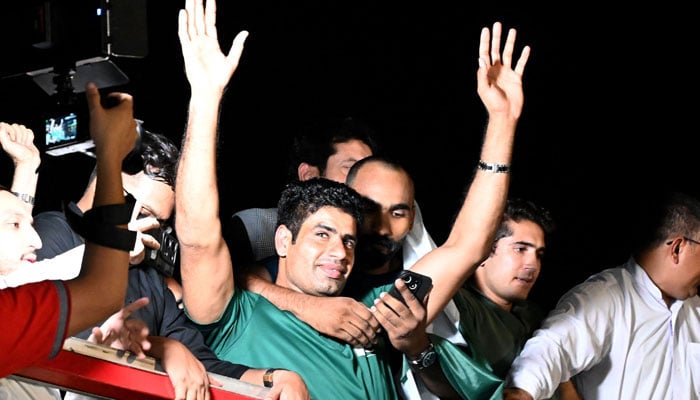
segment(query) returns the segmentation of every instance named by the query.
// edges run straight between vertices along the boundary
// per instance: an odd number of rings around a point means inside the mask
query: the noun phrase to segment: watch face
[[[431,351],[427,353],[426,353],[422,360],[422,368],[426,368],[432,366],[436,360],[437,358],[437,354],[435,351]]]

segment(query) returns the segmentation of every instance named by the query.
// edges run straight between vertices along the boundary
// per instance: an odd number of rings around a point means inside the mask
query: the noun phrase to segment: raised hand
[[[477,91],[489,114],[504,113],[510,117],[519,118],[523,107],[524,99],[522,87],[522,77],[530,52],[530,46],[524,47],[514,69],[512,67],[512,60],[516,36],[516,29],[509,29],[502,56],[501,53],[501,41],[502,27],[500,22],[495,22],[491,33],[486,26],[481,31],[479,51],[479,68],[477,72],[477,80],[478,84]]]
[[[149,330],[145,323],[139,319],[129,318],[134,312],[148,304],[150,300],[146,297],[142,297],[124,307],[105,321],[100,327],[93,328],[92,333],[88,339],[89,341],[100,344],[123,350],[128,350],[136,354],[138,358],[142,359],[146,357],[144,351],[149,351],[151,344],[148,339]]]
[[[121,161],[133,150],[137,135],[136,121],[133,117],[133,99],[131,95],[124,93],[112,93],[107,96],[117,104],[110,108],[104,108],[101,103],[99,91],[94,83],[88,82],[86,86],[86,97],[90,114],[90,133],[96,147],[97,158],[105,159],[116,158]]]
[[[184,59],[186,73],[191,86],[193,95],[197,92],[205,95],[214,92],[222,93],[236,69],[243,49],[244,42],[248,35],[248,31],[242,31],[237,34],[227,56],[222,52],[219,45],[216,24],[216,2],[212,0],[206,1],[206,9],[204,9],[203,0],[186,0],[185,10],[180,10],[178,22],[178,33]]]
[[[34,134],[32,130],[21,124],[11,124],[0,122],[0,144],[5,152],[10,156],[15,166],[26,163],[31,163],[35,171],[40,163],[40,153],[34,142]]]

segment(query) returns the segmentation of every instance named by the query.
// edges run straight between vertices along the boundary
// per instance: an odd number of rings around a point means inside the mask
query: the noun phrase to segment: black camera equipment
[[[166,277],[173,277],[176,272],[179,268],[179,244],[174,230],[171,225],[163,224],[160,227],[144,232],[154,237],[160,244],[160,250],[150,248],[146,248],[145,256],[143,264],[153,267]]]

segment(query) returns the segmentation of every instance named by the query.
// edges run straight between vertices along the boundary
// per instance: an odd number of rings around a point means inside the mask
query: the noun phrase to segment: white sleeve
[[[58,255],[53,258],[39,261],[31,265],[25,266],[11,272],[4,277],[4,281],[7,287],[16,287],[25,284],[47,280],[69,280],[77,277],[80,273],[85,245],[79,245],[79,246]]]
[[[514,360],[506,380],[506,387],[517,387],[530,393],[534,399],[548,398],[552,396],[560,383],[598,363],[609,352],[611,332],[615,324],[613,308],[620,304],[619,291],[613,283],[597,279],[589,280],[575,287],[565,294],[543,322],[542,325],[526,343],[520,355]]]

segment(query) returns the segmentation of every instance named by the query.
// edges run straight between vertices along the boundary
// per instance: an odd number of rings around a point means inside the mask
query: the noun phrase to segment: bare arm
[[[183,301],[190,316],[200,323],[208,323],[219,317],[233,293],[234,279],[229,251],[222,236],[221,222],[219,218],[219,197],[216,172],[216,148],[219,107],[226,87],[238,64],[247,32],[240,32],[235,38],[228,56],[220,51],[215,23],[216,19],[216,1],[207,1],[205,12],[202,0],[186,0],[186,9],[179,12],[178,33],[184,58],[187,77],[191,88],[191,96],[188,113],[188,120],[178,167],[176,191],[176,229],[180,243],[183,292]]]
[[[125,251],[96,244],[88,239],[86,243],[80,275],[76,278],[66,282],[70,292],[72,306],[68,331],[68,335],[73,335],[103,321],[121,308],[124,302],[127,284],[129,253]],[[131,95],[120,93],[110,95],[119,100],[119,105],[105,110],[100,103],[100,95],[95,84],[87,84],[86,93],[90,114],[90,131],[96,147],[96,169],[98,178],[94,202],[94,207],[125,203],[121,178],[121,165],[124,158],[133,148],[136,137],[136,125],[133,115],[133,104]],[[119,226],[126,229],[126,224]]]
[[[5,151],[11,158],[14,165],[14,172],[11,190],[13,193],[18,194],[28,209],[32,209],[38,181],[38,169],[41,162],[40,153],[34,142],[34,135],[32,130],[20,124],[8,124],[0,121],[0,144]]]
[[[272,283],[255,274],[251,273],[244,276],[247,290],[260,294],[280,309],[292,312],[296,317],[310,325],[319,332],[343,341],[354,346],[368,347],[376,342],[379,323],[365,304],[348,297],[323,297],[313,296],[295,291]],[[317,312],[324,309],[322,313]]]
[[[476,267],[489,253],[506,201],[510,178],[509,173],[499,173],[477,169],[465,199],[446,242],[418,261],[411,269],[432,276],[434,285],[428,305],[428,322],[432,321],[451,299],[462,284],[473,272]],[[500,53],[501,23],[495,22],[491,38],[489,28],[483,28],[481,33],[479,55],[479,68],[477,72],[478,93],[489,114],[489,118],[482,146],[480,157],[485,163],[510,165],[515,131],[523,105],[522,76],[529,54],[529,47],[525,47],[515,67],[511,68],[516,33],[514,29],[510,30],[504,47],[502,59]]]

